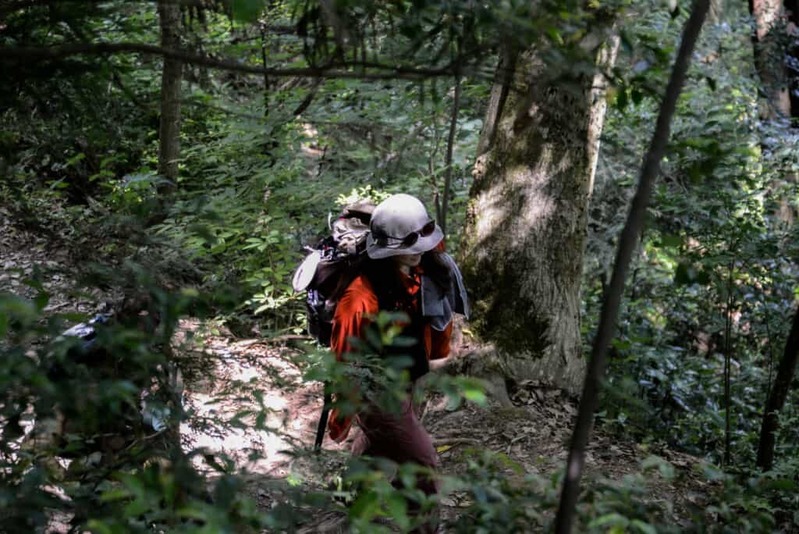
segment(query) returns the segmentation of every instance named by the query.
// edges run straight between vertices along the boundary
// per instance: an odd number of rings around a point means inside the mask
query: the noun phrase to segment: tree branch
[[[323,78],[317,78],[313,83],[313,84],[305,98],[303,100],[292,113],[293,116],[298,116],[305,112],[311,104],[317,93],[319,88],[323,82]]]
[[[420,80],[435,77],[448,77],[454,74],[455,68],[451,66],[430,69],[395,66],[376,63],[340,64],[323,67],[291,68],[267,68],[236,62],[232,60],[222,60],[178,50],[168,49],[159,46],[140,43],[122,42],[120,43],[74,43],[48,47],[0,47],[0,61],[5,63],[22,62],[26,63],[58,60],[77,55],[109,55],[125,53],[134,53],[156,56],[178,60],[184,63],[245,74],[280,77],[295,77],[361,79],[395,79]],[[375,72],[345,70],[353,67],[370,69]]]

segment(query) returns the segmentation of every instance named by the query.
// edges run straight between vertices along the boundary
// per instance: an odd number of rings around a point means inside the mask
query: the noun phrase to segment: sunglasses
[[[428,237],[434,233],[436,226],[435,220],[431,220],[420,229],[420,230],[412,232],[404,237],[399,237],[391,236],[385,233],[372,231],[372,234],[376,244],[381,247],[386,248],[408,248],[416,244],[420,237]],[[399,241],[399,243],[393,245],[389,245],[389,240]]]

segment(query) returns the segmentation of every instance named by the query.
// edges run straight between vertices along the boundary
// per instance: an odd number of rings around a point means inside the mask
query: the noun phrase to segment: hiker
[[[443,252],[443,233],[418,199],[406,194],[396,194],[381,202],[373,211],[366,241],[366,255],[359,267],[359,273],[349,285],[338,301],[332,323],[331,348],[341,361],[352,349],[351,338],[361,338],[372,317],[381,311],[406,313],[410,320],[404,327],[402,335],[412,337],[418,343],[393,352],[412,355],[412,361],[409,371],[411,384],[432,369],[440,368],[450,358],[450,341],[454,312],[467,314],[467,302],[460,273],[451,257]],[[362,432],[354,440],[352,454],[386,458],[398,463],[410,462],[432,469],[437,468],[438,458],[430,436],[419,421],[413,407],[411,391],[407,391],[399,412],[387,412],[367,402],[354,418]],[[331,438],[339,443],[346,438],[353,418],[343,418],[334,409],[328,427]],[[431,477],[420,477],[416,486],[429,496],[437,493],[437,482]]]

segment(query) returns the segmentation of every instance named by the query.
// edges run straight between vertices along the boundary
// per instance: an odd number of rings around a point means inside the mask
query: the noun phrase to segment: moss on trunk
[[[496,116],[487,118],[486,123],[494,125],[491,140],[477,160],[462,247],[461,265],[473,298],[475,329],[484,339],[495,346],[508,373],[515,379],[540,379],[573,392],[578,392],[583,377],[584,361],[581,355],[580,312],[580,289],[588,203],[596,153],[595,145],[602,122],[595,113],[604,113],[604,106],[595,106],[594,76],[580,75],[569,79],[567,70],[552,72],[533,51],[525,51],[517,58],[512,90]]]

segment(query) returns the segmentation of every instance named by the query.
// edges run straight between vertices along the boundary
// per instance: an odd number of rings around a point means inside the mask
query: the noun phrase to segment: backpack
[[[359,269],[355,268],[365,253],[366,241],[372,212],[376,206],[369,200],[360,200],[345,207],[336,219],[327,221],[331,233],[317,244],[295,270],[292,281],[294,292],[306,291],[307,330],[322,346],[330,347],[332,324],[338,297],[355,277]]]
[[[328,219],[330,235],[322,239],[311,251],[295,270],[292,281],[294,292],[306,291],[307,330],[321,346],[329,347],[331,342],[332,324],[338,297],[355,277],[358,271],[355,267],[365,253],[367,235],[371,218],[375,206],[370,200],[361,200],[345,207],[335,220]],[[315,451],[320,451],[327,425],[332,396],[325,384],[323,406],[318,424],[314,446]]]

